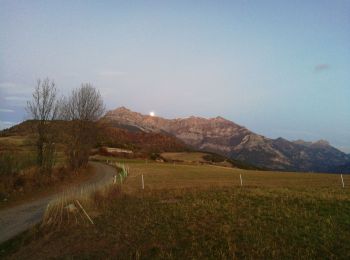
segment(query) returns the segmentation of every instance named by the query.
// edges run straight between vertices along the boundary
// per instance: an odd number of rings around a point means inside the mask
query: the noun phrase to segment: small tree
[[[97,133],[96,121],[103,115],[105,108],[101,95],[91,84],[87,83],[88,84],[82,84],[80,88],[73,90],[71,96],[70,96],[62,101],[61,118],[70,121],[69,131],[67,139],[68,143],[67,148],[67,153],[68,161],[72,169],[77,169],[87,164],[91,148],[93,147],[96,142],[96,131]]]
[[[37,163],[42,171],[48,172],[50,173],[54,164],[54,155],[55,151],[54,140],[55,136],[53,132],[52,124],[49,122],[57,118],[58,112],[57,92],[54,81],[47,78],[43,80],[38,79],[37,84],[34,91],[32,95],[32,100],[27,102],[27,110],[31,117],[35,122],[37,138],[36,142],[37,154]]]

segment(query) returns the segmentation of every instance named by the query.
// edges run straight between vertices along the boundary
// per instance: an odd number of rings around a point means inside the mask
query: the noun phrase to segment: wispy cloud
[[[6,109],[0,108],[0,112],[7,113],[12,113],[15,111],[11,109]]]
[[[314,67],[314,71],[317,72],[325,71],[330,69],[330,65],[328,64],[318,64]]]
[[[3,129],[8,128],[18,123],[15,122],[7,121],[1,121],[0,119],[0,130]]]
[[[24,84],[20,84],[12,82],[0,82],[0,90],[1,100],[5,102],[6,106],[17,107],[22,107],[26,105],[26,101],[31,98],[32,87]]]
[[[0,89],[8,89],[13,88],[17,86],[18,85],[12,82],[1,82],[0,85]]]
[[[125,75],[126,73],[122,71],[114,70],[103,70],[98,72],[98,76],[103,77],[119,77]]]
[[[24,101],[28,100],[28,98],[21,96],[8,96],[3,98],[6,100],[11,101]]]
[[[26,95],[31,93],[33,88],[30,86],[22,84],[20,84],[12,82],[0,82],[0,91],[11,95]]]
[[[7,96],[3,97],[3,101],[4,99],[8,104],[9,105],[13,107],[25,107],[27,104],[28,98],[29,100],[29,95],[27,96]]]

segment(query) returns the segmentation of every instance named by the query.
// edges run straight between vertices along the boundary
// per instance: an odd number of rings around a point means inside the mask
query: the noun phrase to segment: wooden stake
[[[343,189],[345,185],[344,182],[342,174],[341,175],[342,185]]]
[[[79,202],[80,201],[76,200],[77,203],[87,217],[92,224],[94,224],[94,223],[87,213]]]
[[[142,173],[141,177],[142,175],[142,189],[144,189],[144,178]]]
[[[242,177],[240,173],[240,184],[242,187],[243,182],[242,184]]]

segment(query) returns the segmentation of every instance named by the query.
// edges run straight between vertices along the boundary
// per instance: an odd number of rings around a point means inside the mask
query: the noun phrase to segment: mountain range
[[[265,169],[292,171],[323,172],[350,171],[350,156],[333,147],[326,140],[320,140],[316,142],[306,142],[302,140],[293,141],[289,141],[283,138],[271,139],[255,133],[244,127],[221,117],[209,118],[205,118],[192,116],[187,118],[167,119],[156,116],[145,115],[130,110],[124,107],[121,107],[114,110],[108,111],[102,120],[104,120],[119,127],[141,131],[147,133],[163,133],[171,135],[177,138],[195,150],[212,152],[223,155],[232,159],[248,163]]]

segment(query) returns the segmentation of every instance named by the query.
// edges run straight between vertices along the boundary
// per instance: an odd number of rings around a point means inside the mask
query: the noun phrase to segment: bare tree
[[[38,79],[37,84],[34,91],[32,95],[32,100],[27,102],[27,110],[31,117],[35,121],[37,137],[36,145],[37,149],[37,162],[41,169],[42,170],[51,172],[54,162],[54,154],[55,150],[54,143],[54,135],[52,131],[52,125],[50,125],[50,121],[57,119],[58,111],[57,92],[54,81],[47,78],[43,80]]]
[[[103,100],[100,94],[91,84],[87,83],[88,84],[82,84],[80,88],[73,90],[71,96],[65,98],[62,102],[60,117],[65,120],[69,120],[69,133],[67,139],[69,143],[67,146],[67,153],[69,164],[73,170],[85,165],[88,161],[90,150],[96,142],[96,130],[97,132],[96,122],[103,114],[105,110]]]

